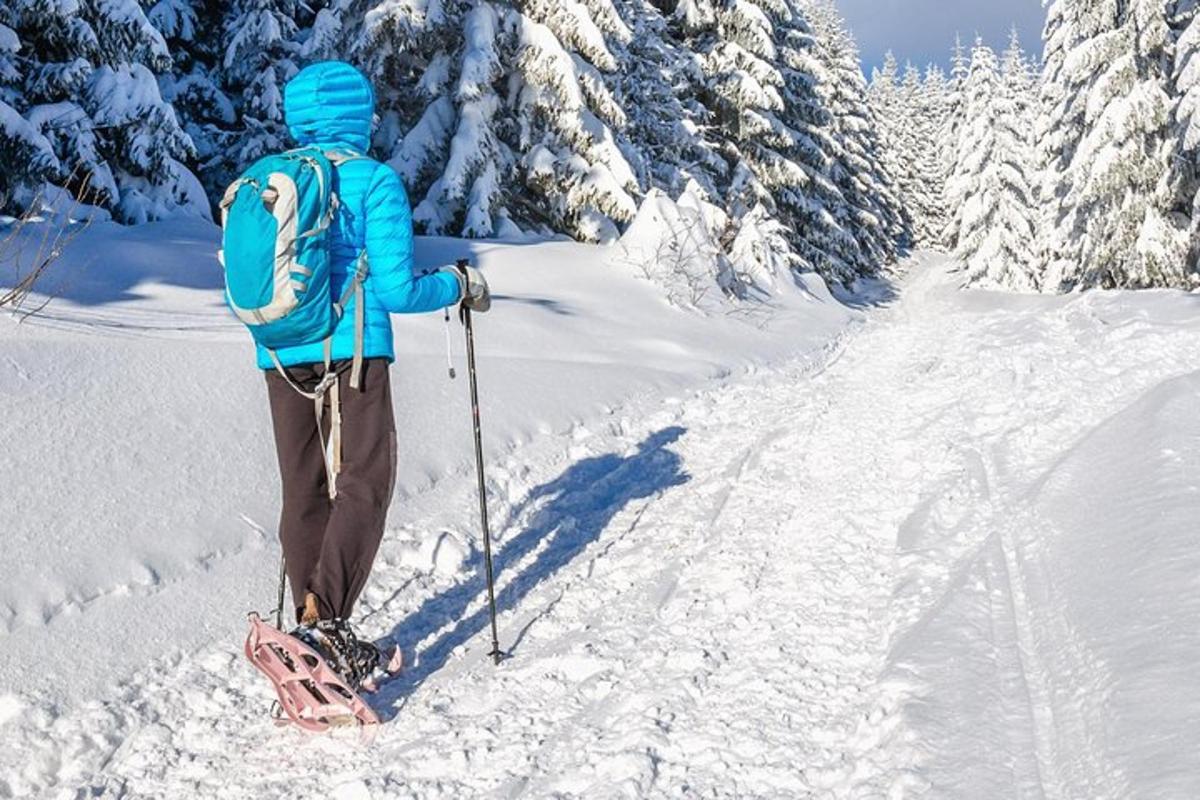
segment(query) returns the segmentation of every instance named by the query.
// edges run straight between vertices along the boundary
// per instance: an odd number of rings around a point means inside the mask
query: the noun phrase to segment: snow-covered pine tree
[[[26,64],[20,55],[22,44],[19,33],[22,19],[12,6],[0,6],[0,209],[17,204],[15,195],[32,186],[47,180],[58,182],[66,180],[64,165],[55,152],[52,142],[21,113],[29,108],[25,92],[26,76]]]
[[[997,203],[994,165],[999,72],[997,59],[993,50],[978,38],[972,50],[969,72],[962,91],[963,122],[955,148],[957,158],[947,186],[948,203],[951,210],[951,228],[954,232],[955,254],[970,269],[969,260],[975,255],[993,223]]]
[[[664,14],[661,3],[654,0],[616,0],[616,7],[632,33],[629,42],[615,46],[622,67],[611,76],[610,84],[618,101],[629,117],[625,132],[633,149],[630,159],[643,186],[661,189],[673,198],[679,197],[692,181],[709,198],[721,197],[719,188],[730,169],[718,150],[718,142],[708,134],[712,119],[701,99],[706,82],[701,61],[696,54],[680,47],[672,27],[672,18]]]
[[[882,140],[886,140],[891,134],[894,119],[899,115],[895,108],[899,105],[900,68],[894,53],[890,50],[885,53],[883,64],[879,67],[873,68],[868,88],[868,98],[874,111],[880,118],[879,126]]]
[[[787,6],[773,22],[779,72],[783,79],[781,90],[784,106],[777,120],[783,125],[779,153],[798,167],[800,172],[781,182],[769,181],[782,231],[791,231],[790,238],[801,261],[798,266],[818,272],[828,281],[848,284],[878,268],[863,253],[852,229],[854,223],[849,203],[835,180],[833,167],[843,152],[835,134],[833,118],[816,86],[828,78],[816,53],[816,42],[808,22],[799,6]],[[769,227],[756,222],[753,230],[777,239],[778,234]],[[764,241],[761,250],[771,242]]]
[[[918,115],[915,123],[919,130],[917,174],[925,190],[927,204],[920,213],[923,218],[921,230],[914,230],[914,239],[922,247],[941,248],[948,219],[946,199],[947,164],[943,137],[950,109],[948,80],[942,68],[930,64],[925,73],[918,97]]]
[[[225,138],[224,145],[208,165],[211,186],[218,187],[227,184],[246,166],[266,154],[283,150],[291,145],[284,120],[283,107],[283,86],[299,71],[301,58],[299,36],[304,26],[303,17],[306,7],[297,0],[234,0],[228,3],[222,20],[224,49],[221,58],[222,84],[237,109],[238,121],[231,135]]]
[[[1032,291],[1037,285],[1034,263],[1035,227],[1034,158],[1029,119],[1033,82],[1030,66],[1015,32],[998,70],[993,51],[978,42],[973,52],[971,70],[965,86],[966,116],[959,149],[959,171],[953,178],[959,236],[956,257],[963,262],[969,284]]]
[[[936,116],[938,109],[929,97],[919,70],[911,63],[906,66],[892,112],[898,115],[891,123],[893,145],[897,148],[896,161],[898,188],[905,200],[911,219],[914,245],[921,247],[935,246],[940,238],[939,222],[941,201],[937,169],[936,131],[939,121]]]
[[[893,53],[889,50],[885,55],[882,67],[873,69],[868,94],[868,98],[877,123],[882,163],[895,183],[898,194],[907,202],[910,195],[910,180],[904,152],[904,133],[906,129],[906,110],[901,87],[901,73],[899,65]]]
[[[524,183],[541,197],[540,207],[556,230],[565,230],[583,241],[614,241],[618,235],[617,224],[628,221],[636,212],[635,196],[640,190],[634,169],[625,154],[628,147],[620,133],[627,124],[627,114],[610,91],[605,77],[616,71],[620,65],[610,45],[628,43],[632,35],[610,0],[519,0],[512,22],[516,37],[515,67],[510,87],[515,104],[517,140]]]
[[[608,77],[619,65],[612,45],[628,42],[631,34],[610,0],[556,2],[525,0],[512,4],[474,0],[450,0],[419,7],[406,3],[380,3],[366,15],[364,52],[378,84],[415,87],[415,93],[401,90],[383,98],[384,125],[377,143],[384,145],[389,131],[397,136],[391,157],[417,201],[413,220],[426,232],[478,236],[516,233],[520,226],[567,232],[586,241],[612,240],[618,224],[632,218],[640,186],[620,133],[628,118],[609,88]]]
[[[223,30],[222,0],[157,0],[148,7],[147,18],[166,40],[173,59],[173,69],[159,79],[163,99],[172,105],[195,148],[195,159],[189,163],[201,177],[210,198],[218,196],[225,186],[212,180],[215,171],[205,167],[224,151],[237,120],[237,113],[233,103],[221,86],[221,73]]]
[[[944,178],[943,203],[947,210],[945,217],[946,222],[940,238],[943,249],[952,250],[957,246],[958,231],[954,228],[955,218],[951,211],[953,207],[948,194],[948,187],[957,165],[959,156],[958,147],[961,131],[966,121],[965,86],[970,70],[970,61],[960,36],[956,36],[951,59],[951,70],[946,92],[945,111],[941,128],[938,134],[938,147],[941,153],[941,165]]]
[[[172,69],[167,43],[147,18],[136,0],[44,0],[0,6],[7,33],[2,38],[7,57],[5,75],[6,134],[14,144],[3,148],[11,153],[31,153],[35,158],[28,164],[5,163],[10,193],[27,193],[41,181],[68,182],[94,202],[110,208],[124,221],[138,222],[179,213],[208,214],[208,203],[196,178],[182,162],[193,154],[192,143],[179,124],[173,109],[161,96],[156,75]],[[49,143],[53,160],[43,145]]]
[[[682,47],[700,55],[709,91],[702,95],[710,124],[707,131],[729,165],[727,180],[717,187],[730,221],[737,254],[735,271],[749,276],[785,263],[795,269],[813,269],[832,282],[848,283],[878,265],[863,253],[851,227],[853,213],[832,173],[839,145],[834,136],[833,121],[818,92],[819,74],[823,68],[815,53],[816,44],[800,4],[779,0],[744,0],[727,4],[681,3],[674,12]],[[770,250],[776,253],[770,264],[741,265],[739,259]]]
[[[1177,0],[1174,5],[1171,23],[1175,33],[1174,82],[1173,93],[1176,99],[1174,139],[1178,150],[1177,155],[1171,162],[1168,186],[1176,198],[1179,211],[1190,216],[1187,262],[1191,271],[1197,271],[1200,260],[1200,2],[1196,0]]]
[[[1183,153],[1200,153],[1200,0],[1176,0],[1172,17],[1172,27],[1177,33],[1174,49],[1174,92],[1179,99],[1175,114],[1180,136],[1179,145]]]
[[[784,79],[776,64],[778,56],[773,21],[761,4],[745,0],[716,6],[711,17],[703,3],[684,15],[691,33],[684,41],[684,46],[700,54],[707,83],[707,102],[713,122],[710,134],[720,142],[720,149],[731,166],[729,185],[722,187],[730,215],[736,220],[759,204],[765,204],[773,214],[774,202],[771,187],[791,179],[799,180],[800,169],[778,151],[791,142],[778,115],[784,108],[782,90]],[[700,29],[695,19],[712,19],[708,25]]]
[[[865,261],[861,272],[870,274],[895,261],[899,246],[910,238],[907,216],[891,175],[884,164],[877,120],[868,101],[868,88],[861,71],[859,51],[838,10],[830,0],[809,0],[803,7],[816,35],[816,57],[823,67],[823,77],[817,87],[817,93],[831,116],[833,137],[839,147],[831,169],[831,176],[849,205],[850,227]]]
[[[379,2],[366,14],[358,48],[378,89],[378,108],[382,121],[374,142],[403,179],[414,204],[414,223],[420,232],[442,235],[490,236],[516,232],[509,219],[523,194],[516,171],[517,159],[507,140],[512,121],[505,108],[506,86],[504,64],[512,59],[513,37],[503,24],[508,11],[497,3],[451,0],[428,8],[406,3]]]
[[[1138,0],[1113,6],[1066,0],[1054,0],[1049,10],[1046,57],[1044,145],[1048,167],[1044,195],[1054,204],[1045,280],[1047,288],[1065,290],[1095,287],[1130,287],[1184,285],[1190,281],[1185,257],[1187,218],[1179,212],[1167,168],[1175,151],[1170,128],[1175,105],[1169,92],[1173,70],[1173,42],[1164,2]]]
[[[1043,77],[1039,100],[1040,113],[1037,130],[1042,177],[1041,199],[1043,211],[1039,255],[1043,286],[1054,289],[1046,279],[1045,272],[1064,273],[1067,265],[1082,257],[1078,247],[1081,232],[1077,226],[1077,212],[1066,203],[1074,175],[1070,166],[1084,133],[1088,85],[1092,79],[1090,65],[1082,66],[1074,62],[1074,53],[1088,38],[1100,32],[1103,20],[1099,15],[1087,14],[1084,5],[1077,0],[1055,0],[1047,4],[1047,16],[1043,37]]]

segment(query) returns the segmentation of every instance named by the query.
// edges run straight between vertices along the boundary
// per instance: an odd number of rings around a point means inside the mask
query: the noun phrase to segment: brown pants
[[[396,441],[387,359],[368,359],[364,364],[360,391],[349,388],[349,370],[340,375],[342,431],[342,467],[336,483],[337,497],[330,501],[321,437],[318,433],[313,401],[299,394],[275,371],[265,372],[282,484],[282,507],[279,532],[298,620],[308,592],[316,595],[321,618],[348,618],[367,580],[382,538],[395,477]],[[289,374],[301,387],[311,390],[325,370],[323,364],[290,367]],[[328,442],[328,396],[323,433]]]

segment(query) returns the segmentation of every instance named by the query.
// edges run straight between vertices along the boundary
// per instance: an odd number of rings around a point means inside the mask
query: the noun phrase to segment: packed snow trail
[[[270,692],[230,641],[153,665],[105,700],[76,709],[26,708],[6,725],[0,792],[15,797],[725,797],[1080,796],[1124,796],[1122,777],[1090,737],[1097,707],[1058,691],[1047,663],[1018,533],[1003,525],[1029,498],[1018,489],[1036,483],[1080,438],[1163,381],[1200,369],[1200,325],[1144,325],[1138,337],[1105,320],[1092,301],[958,294],[945,261],[917,262],[896,297],[821,355],[740,377],[639,417],[617,411],[605,425],[579,429],[557,463],[522,463],[518,453],[488,468],[496,515],[501,644],[511,655],[498,669],[488,660],[487,614],[479,569],[450,576],[415,572],[394,537],[386,543],[363,603],[367,634],[396,636],[414,665],[376,699],[386,721],[370,743],[353,734],[313,737],[272,726],[265,716]],[[982,564],[984,655],[946,633],[943,619],[962,576]],[[958,732],[937,711],[949,701],[970,701],[995,696],[976,718],[956,720],[977,732],[955,751]],[[438,501],[450,508],[471,509],[473,487],[466,479]],[[1086,683],[1100,667],[1080,657],[1072,674]],[[944,675],[958,669],[974,683],[958,685]],[[455,544],[445,533],[430,538],[436,548]]]

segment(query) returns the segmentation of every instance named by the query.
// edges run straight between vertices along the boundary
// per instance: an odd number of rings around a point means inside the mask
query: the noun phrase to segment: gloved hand
[[[491,302],[490,291],[486,279],[479,269],[469,266],[444,268],[452,271],[459,281],[461,292],[461,302],[463,307],[481,313],[487,312],[490,308]]]

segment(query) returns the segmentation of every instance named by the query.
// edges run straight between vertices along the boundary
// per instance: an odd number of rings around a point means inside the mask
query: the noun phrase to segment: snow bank
[[[942,313],[957,314],[973,330],[978,363],[927,353],[930,380],[954,362],[975,403],[956,398],[928,423],[934,431],[944,429],[939,467],[922,478],[920,500],[898,529],[900,568],[889,681],[907,698],[903,708],[910,739],[920,749],[920,776],[936,797],[1193,797],[1200,793],[1200,760],[1193,745],[1200,730],[1200,691],[1193,676],[1200,659],[1200,555],[1195,532],[1200,513],[1200,400],[1200,297],[1162,292],[1097,292],[1080,297],[1023,298],[983,292],[941,294]]]
[[[1060,725],[1057,748],[1074,757],[1065,781],[1075,787],[1095,780],[1086,771],[1098,765],[1111,783],[1097,787],[1145,797],[1187,797],[1200,792],[1200,753],[1194,745],[1200,726],[1200,684],[1194,679],[1200,662],[1200,542],[1197,537],[1200,496],[1200,371],[1159,383],[1098,427],[1047,472],[1042,485],[1031,497],[1033,510],[1019,547],[1030,563],[1021,576],[1029,603],[1038,613],[1029,640],[1046,673],[1046,692],[1060,704],[1074,706],[1074,714]]]

